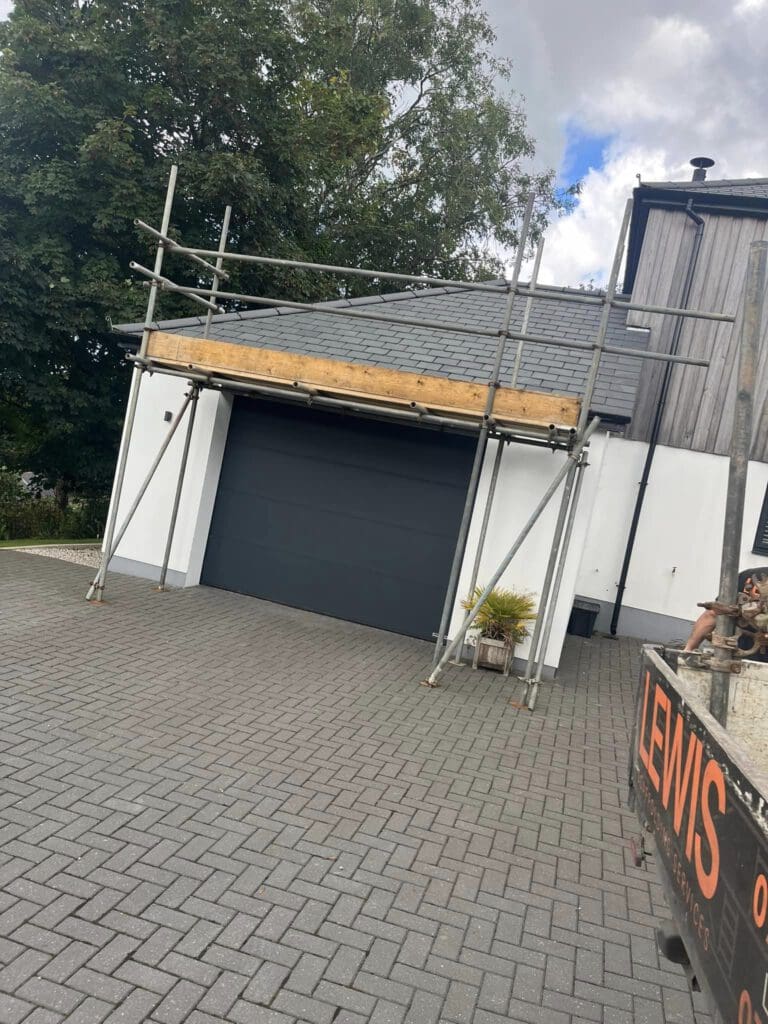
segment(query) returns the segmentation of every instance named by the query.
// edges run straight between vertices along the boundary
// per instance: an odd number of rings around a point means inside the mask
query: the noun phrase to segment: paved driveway
[[[246,1024],[433,1024],[692,1022],[694,1018],[682,974],[659,963],[652,938],[661,895],[651,872],[631,866],[627,842],[637,826],[622,804],[637,645],[624,641],[571,642],[559,682],[544,688],[534,714],[510,708],[500,676],[455,668],[437,692],[415,686],[431,656],[428,644],[202,587],[157,595],[146,582],[112,575],[105,607],[83,602],[88,569],[3,550],[0,558],[0,1022],[32,1024],[231,1021]]]

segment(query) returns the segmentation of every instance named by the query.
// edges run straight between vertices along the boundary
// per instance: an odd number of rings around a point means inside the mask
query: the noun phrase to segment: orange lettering
[[[662,784],[662,803],[666,811],[670,804],[670,791],[672,787],[672,763],[674,757],[677,768],[677,773],[680,774],[680,766],[682,758],[683,744],[683,717],[679,711],[675,718],[675,735],[670,743],[670,734],[672,722],[672,715],[667,715],[667,725],[665,729],[664,746],[664,780]]]
[[[650,673],[646,670],[644,696],[642,716],[638,739],[638,752],[641,760],[647,771],[649,766],[649,751],[644,747],[643,740],[645,732],[648,701],[650,686]]]
[[[678,713],[676,718],[673,741],[670,748],[668,731],[665,742],[664,755],[664,778],[662,790],[662,800],[665,810],[668,806],[670,791],[673,779],[675,780],[673,822],[675,833],[680,834],[683,812],[687,797],[694,757],[699,747],[699,742],[695,734],[690,735],[684,770],[682,769],[683,723],[682,715]]]
[[[694,764],[694,775],[691,787],[691,795],[687,835],[685,852],[689,862],[691,858],[698,805],[699,789],[699,783],[701,772],[701,765],[703,746],[701,740],[696,739],[697,751]]]
[[[696,872],[702,894],[708,899],[712,898],[716,890],[719,876],[719,843],[712,819],[708,793],[710,786],[714,786],[717,794],[717,810],[721,813],[725,813],[725,784],[722,769],[715,760],[709,759],[703,774],[701,807],[703,825],[710,851],[711,864],[708,873],[704,870],[701,853],[702,843],[701,837],[697,832],[694,843]]]
[[[655,748],[662,749],[663,736],[658,724],[658,711],[660,707],[665,708],[668,721],[670,703],[669,699],[660,686],[656,683],[651,722],[651,729],[647,768],[649,776],[655,788],[659,791],[660,781],[658,771],[653,763]]]
[[[661,794],[663,807],[667,810],[673,774],[671,770],[672,762],[674,757],[678,776],[681,770],[682,734],[683,719],[681,714],[677,713],[675,721],[674,737],[670,744],[670,737],[671,715],[667,716],[665,731],[663,774],[663,782]]]

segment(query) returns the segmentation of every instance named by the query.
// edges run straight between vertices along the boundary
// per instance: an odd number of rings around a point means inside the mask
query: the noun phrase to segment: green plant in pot
[[[529,634],[528,623],[536,618],[535,602],[531,594],[496,587],[483,603],[473,623],[473,628],[477,634],[473,665],[499,669],[509,675],[516,645],[524,640]],[[472,597],[463,602],[463,607],[468,610],[473,609],[482,595],[484,588],[477,586]]]

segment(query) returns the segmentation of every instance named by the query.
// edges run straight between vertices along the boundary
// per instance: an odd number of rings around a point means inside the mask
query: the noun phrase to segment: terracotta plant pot
[[[510,673],[515,647],[502,640],[493,639],[481,636],[477,638],[473,660],[473,668],[483,667],[501,671],[507,677]]]

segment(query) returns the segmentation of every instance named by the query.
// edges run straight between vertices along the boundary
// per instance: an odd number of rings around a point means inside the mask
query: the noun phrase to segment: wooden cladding
[[[738,350],[741,327],[741,308],[750,242],[768,238],[768,221],[762,218],[704,213],[705,225],[688,304],[692,308],[736,314],[736,324],[688,318],[681,324],[675,316],[630,312],[627,323],[650,328],[649,351],[669,352],[676,337],[678,355],[711,361],[708,368],[678,365],[671,368],[666,402],[659,435],[661,445],[721,455],[729,454],[737,385]],[[652,208],[649,215],[632,298],[639,303],[680,305],[692,250],[695,226],[684,212]],[[646,363],[642,369],[632,420],[626,435],[631,439],[649,441],[666,370],[663,363]],[[752,459],[768,462],[768,324],[764,319],[759,348],[754,401]]]
[[[307,355],[297,354],[214,340],[207,340],[155,331],[150,336],[147,355],[152,359],[173,368],[192,370],[236,380],[280,386],[295,385],[312,389],[318,393],[366,401],[406,406],[415,403],[433,412],[476,419],[484,414],[487,397],[487,385]],[[581,401],[571,397],[500,387],[496,393],[493,410],[493,418],[503,424],[526,424],[540,426],[576,427]]]

